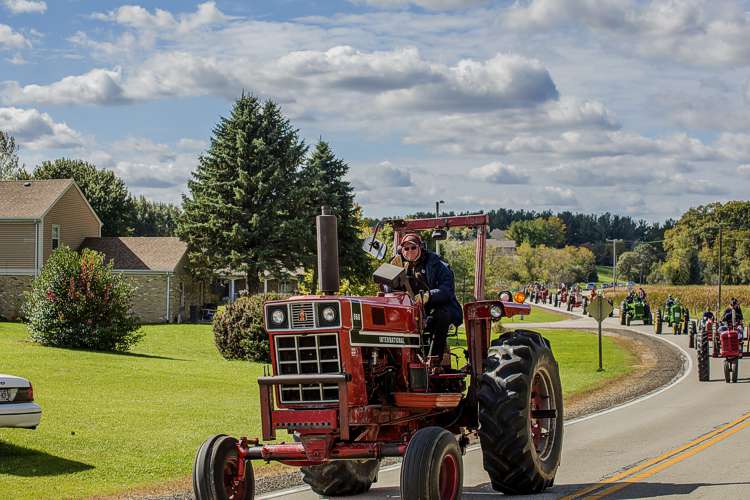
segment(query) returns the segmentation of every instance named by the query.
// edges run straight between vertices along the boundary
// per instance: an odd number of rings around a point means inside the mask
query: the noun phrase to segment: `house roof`
[[[0,181],[0,218],[7,219],[41,219],[56,202],[75,182],[71,179],[56,179],[54,180],[7,181]]]
[[[121,270],[133,270],[167,272],[174,272],[187,251],[187,244],[176,237],[103,237],[99,238],[86,238],[80,248],[88,248],[105,254],[106,262],[112,261],[114,269]]]

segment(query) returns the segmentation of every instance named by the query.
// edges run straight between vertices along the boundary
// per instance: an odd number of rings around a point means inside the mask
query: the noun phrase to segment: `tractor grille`
[[[341,373],[338,340],[338,335],[334,333],[325,334],[291,335],[279,335],[275,337],[275,341],[277,364],[277,373],[281,375]],[[311,383],[313,384],[280,384],[280,403],[333,402],[338,401],[338,386],[334,384]]]
[[[315,328],[315,320],[313,303],[309,302],[303,303],[291,303],[291,324],[293,329],[303,328],[308,329]]]

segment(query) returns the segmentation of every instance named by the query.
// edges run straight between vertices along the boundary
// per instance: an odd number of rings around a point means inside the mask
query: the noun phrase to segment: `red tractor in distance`
[[[738,381],[739,360],[745,356],[750,355],[750,339],[745,338],[744,326],[742,321],[719,322],[713,317],[706,321],[705,327],[699,332],[696,345],[697,353],[699,381],[710,381],[709,343],[712,345],[712,357],[719,357],[724,358],[724,376],[727,383]],[[745,348],[746,339],[749,345]]]
[[[477,229],[474,301],[463,305],[466,338],[465,367],[445,366],[430,350],[429,336],[424,330],[425,311],[421,302],[415,300],[402,267],[383,263],[374,274],[375,281],[393,290],[368,297],[339,296],[336,218],[323,212],[318,218],[319,295],[298,296],[265,304],[265,325],[271,342],[272,374],[258,378],[263,440],[270,441],[282,428],[294,436],[294,443],[262,444],[259,440],[216,435],[205,441],[196,454],[192,473],[196,499],[251,499],[255,493],[252,460],[274,460],[301,468],[304,481],[322,496],[354,495],[367,491],[376,480],[382,457],[403,457],[401,472],[401,498],[413,500],[452,500],[462,497],[463,456],[472,436],[480,437],[484,466],[495,489],[510,494],[538,493],[552,485],[560,460],[563,430],[563,400],[557,364],[547,340],[533,331],[517,330],[491,340],[491,321],[531,311],[522,293],[502,292],[498,300],[483,299],[485,239],[489,220],[487,214],[415,220],[390,220],[396,245],[407,232],[430,230],[442,240],[450,228],[467,227]],[[369,253],[384,258],[387,246],[373,236],[364,242]]]

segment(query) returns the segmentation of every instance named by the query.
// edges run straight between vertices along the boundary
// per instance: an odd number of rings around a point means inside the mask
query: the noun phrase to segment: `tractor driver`
[[[666,307],[668,308],[672,308],[670,307],[675,304],[673,303],[675,302],[673,297],[670,293],[666,301]]]
[[[431,353],[441,359],[446,351],[447,343],[447,335],[451,325],[459,326],[463,320],[462,309],[455,294],[453,273],[448,264],[435,253],[428,251],[420,236],[415,233],[407,233],[402,239],[397,254],[392,262],[397,265],[403,265],[406,269],[416,301],[420,301],[424,305],[426,316],[425,329],[431,333],[433,338]]]
[[[733,318],[732,317],[734,312],[734,323],[739,323],[743,321],[743,317],[741,309],[739,303],[736,298],[732,298],[730,302],[730,306],[726,308],[723,314],[722,318],[722,322],[725,322],[729,324],[733,322]]]

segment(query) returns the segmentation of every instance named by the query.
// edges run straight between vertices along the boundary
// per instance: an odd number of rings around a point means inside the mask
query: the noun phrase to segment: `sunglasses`
[[[415,250],[419,248],[418,246],[405,246],[401,248],[405,251],[411,251]]]

